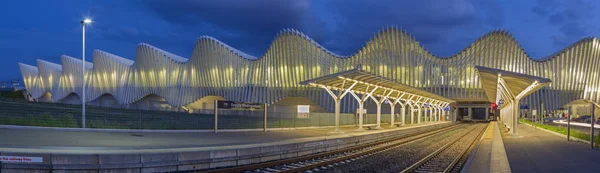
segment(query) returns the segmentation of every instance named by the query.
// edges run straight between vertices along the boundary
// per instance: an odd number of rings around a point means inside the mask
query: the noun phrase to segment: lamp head
[[[82,19],[81,24],[85,25],[90,24],[93,22],[91,19],[87,18],[83,20]]]

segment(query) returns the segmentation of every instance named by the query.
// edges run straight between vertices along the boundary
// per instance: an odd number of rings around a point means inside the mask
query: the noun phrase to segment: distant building
[[[599,84],[600,45],[598,38],[585,38],[558,52],[545,58],[532,59],[511,35],[503,31],[493,31],[479,38],[465,49],[450,57],[439,57],[430,53],[405,31],[389,27],[379,32],[361,49],[352,55],[342,56],[331,52],[305,35],[295,30],[285,30],[277,35],[271,46],[262,57],[255,57],[237,50],[211,37],[203,36],[197,42],[190,59],[184,58],[146,44],[137,46],[135,62],[100,50],[94,50],[93,63],[87,62],[86,100],[92,104],[108,106],[117,105],[133,108],[159,107],[195,109],[212,109],[213,100],[217,99],[244,102],[266,103],[284,106],[303,104],[316,105],[313,111],[333,111],[333,101],[324,90],[315,87],[300,85],[302,81],[350,69],[360,63],[365,71],[443,96],[458,101],[458,104],[474,104],[489,105],[474,67],[478,65],[552,79],[552,84],[524,98],[520,103],[529,105],[530,109],[538,109],[555,110],[574,100],[600,101]],[[80,104],[79,96],[82,91],[81,60],[63,55],[61,59],[61,65],[41,60],[37,60],[37,67],[20,63],[24,84],[30,95],[40,101]],[[342,112],[355,112],[358,104],[351,97],[342,99]]]

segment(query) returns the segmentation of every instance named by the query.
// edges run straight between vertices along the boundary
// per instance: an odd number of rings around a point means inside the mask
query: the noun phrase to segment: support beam
[[[420,105],[419,103],[419,107],[418,111],[419,109],[417,123],[420,124],[421,124],[422,118],[423,109],[422,111],[421,109],[424,105],[426,103],[431,99],[426,98],[428,99],[426,99],[422,102],[421,103]]]
[[[416,111],[420,111],[419,105],[418,102],[423,98],[421,97],[417,97],[416,96],[415,101],[411,102],[412,103],[411,108],[411,125],[414,124],[414,118],[415,120],[414,112]]]
[[[437,121],[442,121],[442,117],[444,112],[443,108],[440,106],[438,108],[439,111]]]
[[[434,120],[435,116],[436,112],[437,112],[435,107],[436,107],[438,101],[436,100],[435,100],[429,103],[430,114],[429,112],[429,121],[430,123],[436,121]]]
[[[402,122],[401,125],[404,126],[405,126],[405,121],[406,123],[405,119],[406,105],[403,105],[401,108],[401,115],[400,113]]]
[[[431,107],[432,111],[431,118],[430,117],[430,122],[434,122],[436,121],[437,113],[437,108],[434,106]]]
[[[414,105],[413,106],[412,101],[407,102],[408,106],[409,104],[410,110],[410,123],[411,125],[414,124],[414,117],[413,119],[414,115],[415,108]]]
[[[358,97],[353,91],[350,91],[351,95],[357,100],[359,107],[358,112],[359,116],[358,123],[358,130],[364,130],[363,127],[363,118],[364,100],[366,99]]]
[[[384,90],[384,93],[386,93],[386,96],[385,96],[379,100],[377,99],[371,94],[368,96],[376,103],[377,109],[377,120],[376,125],[377,123],[376,129],[381,129],[381,106],[386,99],[387,101],[387,99],[392,92],[388,90]],[[374,88],[377,89],[377,88],[378,87]]]
[[[335,105],[335,128],[334,132],[340,132],[339,128],[340,124],[340,101],[342,100],[338,99],[334,99]]]
[[[437,111],[436,121],[441,121],[442,116],[443,112],[442,106],[444,103],[440,101],[437,103],[436,110],[437,108],[436,113]]]
[[[324,86],[320,86],[327,91],[334,100],[335,106],[335,114],[334,112],[335,118],[335,128],[334,132],[340,132],[339,128],[340,124],[340,102],[344,95],[345,97],[346,93],[351,92],[351,88],[357,83],[355,83],[343,93],[339,95],[335,95],[330,89],[331,88]]]
[[[417,110],[418,111],[417,114],[417,124],[421,124],[422,114],[423,113],[422,106],[420,105],[418,105]]]
[[[364,122],[364,115],[362,111],[364,108],[364,103],[378,88],[378,86],[376,86],[376,87],[366,94],[365,95],[364,94],[362,98],[355,94],[354,92],[350,91],[351,95],[358,101],[359,105],[359,116],[358,129],[356,130],[364,130],[363,126]],[[365,91],[369,91],[369,87],[368,86],[365,90]]]
[[[412,119],[413,113],[412,108],[413,110],[412,104],[410,104],[411,101],[415,96],[416,95],[412,95],[408,98],[410,99],[405,100],[405,103],[400,105],[402,105],[402,110],[401,114],[402,118],[402,124],[404,127],[406,120],[405,122],[405,118],[406,106],[408,106],[412,109],[410,109],[411,123],[412,125]],[[396,101],[399,102],[399,99]]]
[[[393,127],[394,127],[395,121],[395,113],[394,115],[395,110],[395,106],[397,102],[399,102],[403,95],[404,97],[405,93],[398,93],[395,100],[393,101],[389,100],[389,97],[388,99],[390,106],[390,126]],[[402,117],[402,121],[402,125],[404,125],[404,118]],[[403,107],[405,106],[401,105],[403,109]],[[404,116],[404,113],[401,115]]]
[[[394,115],[395,109],[395,103],[390,101],[390,127],[394,127],[395,121],[395,113]]]

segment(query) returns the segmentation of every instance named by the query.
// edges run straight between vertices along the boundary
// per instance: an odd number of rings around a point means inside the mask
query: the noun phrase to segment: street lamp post
[[[81,99],[82,103],[82,128],[86,128],[85,119],[85,103],[86,101],[85,96],[86,90],[85,85],[86,87],[85,80],[86,71],[85,66],[85,30],[86,26],[92,23],[92,20],[87,18],[81,21],[82,29],[82,95]]]

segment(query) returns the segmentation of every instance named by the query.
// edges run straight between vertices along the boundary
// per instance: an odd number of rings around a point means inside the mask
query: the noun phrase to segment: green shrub
[[[52,125],[56,124],[55,123],[55,121],[51,114],[49,112],[46,112],[42,113],[38,116],[37,117],[33,117],[33,123],[31,123],[31,125],[36,126],[42,126],[49,127],[53,127]]]
[[[58,118],[59,125],[60,123],[60,127],[65,127],[74,128],[78,127],[78,125],[76,121],[70,113],[66,113],[62,115]]]
[[[71,114],[66,114],[56,117],[54,117],[50,112],[45,112],[37,116],[29,114],[19,117],[0,117],[0,124],[10,125],[31,126],[56,127],[64,127],[75,128],[79,126],[76,121]]]

